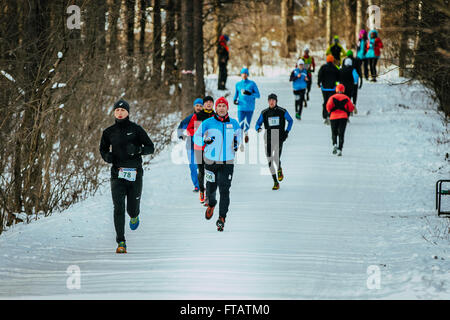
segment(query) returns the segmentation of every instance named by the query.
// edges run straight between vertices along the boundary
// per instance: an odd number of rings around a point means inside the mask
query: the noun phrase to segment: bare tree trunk
[[[118,27],[117,22],[119,18],[120,12],[120,10],[121,0],[110,0],[109,5],[108,18],[109,40],[109,45],[108,45],[110,53],[119,51],[118,50]]]
[[[126,2],[126,10],[127,8],[126,16],[127,34],[126,32],[127,38],[127,53],[128,57],[133,57],[134,55],[134,31],[135,9],[135,0],[125,0]]]
[[[126,6],[126,26],[127,24],[126,33],[127,62],[126,66],[127,72],[127,76],[125,82],[125,88],[131,88],[133,82],[134,76],[133,72],[134,58],[134,47],[135,43],[134,32],[135,8],[136,0],[125,0]]]
[[[352,25],[353,27],[356,23],[356,0],[346,0],[344,4],[345,11],[347,23],[345,30],[345,34],[346,42],[347,49],[354,48],[355,48],[356,44],[355,34],[352,30]]]
[[[99,0],[92,3],[88,8],[86,28],[90,31],[86,33],[87,46],[89,49],[88,58],[91,59],[96,55],[105,53],[106,45],[105,33],[106,15],[106,0]]]
[[[404,29],[400,33],[399,59],[399,76],[404,77],[407,63],[408,47],[409,35],[410,33],[405,30],[410,24],[410,0],[402,0],[402,9],[403,13],[401,17],[402,21],[401,22],[401,27]]]
[[[332,33],[331,26],[331,12],[332,0],[326,0],[326,39],[327,45],[331,43],[332,38],[331,31]]]
[[[145,85],[145,81],[147,61],[147,54],[148,50],[146,50],[145,40],[146,36],[146,25],[147,15],[146,11],[148,4],[149,0],[139,0],[139,24],[140,28],[139,37],[139,57],[138,61],[139,65],[139,73],[138,80],[139,78],[138,84],[139,83],[138,89],[142,95]]]
[[[363,7],[363,0],[356,0],[356,14],[355,33],[355,40],[356,42],[359,38],[359,33],[362,28],[363,30],[363,11],[362,13]]]
[[[257,34],[260,35],[264,34],[263,31],[264,22],[263,19],[267,14],[267,5],[264,3],[261,4],[262,8],[262,12],[256,12],[255,17],[257,30]],[[260,72],[260,76],[264,76],[264,68],[263,70],[264,64],[264,59],[263,44],[260,40],[258,47],[258,60]]]
[[[176,58],[178,71],[176,79],[179,80],[180,78],[180,66],[182,65],[183,61],[183,57],[182,52],[185,39],[183,39],[183,27],[184,29],[183,23],[182,2],[185,2],[182,0],[175,0],[176,2],[176,23],[177,27],[176,30],[177,48],[176,52],[177,54]]]
[[[289,56],[288,43],[288,10],[289,0],[281,0],[281,19],[280,17],[281,24],[280,28],[281,34],[281,41],[280,56],[284,58],[288,58]]]
[[[205,93],[204,72],[204,56],[203,33],[203,0],[193,0],[194,21],[193,25],[194,35],[194,46],[195,68],[195,76],[196,80],[195,85],[195,91],[197,96],[203,97]]]
[[[223,24],[220,22],[222,21],[221,6],[220,0],[213,0],[215,1],[214,10],[215,19],[214,20],[214,24],[215,36],[216,34],[215,40],[216,42],[214,47],[217,48],[217,44],[219,43],[219,38],[222,34],[223,30]],[[216,53],[214,56],[213,71],[213,73],[217,73],[218,61],[218,56]]]
[[[325,26],[325,24],[323,23],[326,19],[326,13],[327,1],[329,0],[321,0],[319,3],[319,13],[318,18],[319,16],[319,21],[321,21],[321,26]]]
[[[417,22],[417,26],[419,26],[422,21],[422,15],[423,1],[418,1],[416,10],[417,14],[415,17]],[[421,33],[419,28],[417,28],[416,35],[415,39],[414,50],[416,50],[420,41],[420,37]]]
[[[146,52],[145,48],[146,22],[147,18],[146,11],[148,3],[148,0],[140,0],[140,18],[139,23],[140,27],[139,46],[139,53],[143,56],[144,56]]]
[[[287,25],[287,29],[288,35],[287,40],[288,52],[290,53],[294,53],[297,51],[296,42],[296,31],[293,17],[295,13],[295,1],[293,0],[288,0],[288,4],[287,21],[286,19]]]
[[[97,35],[98,49],[98,53],[102,55],[104,55],[106,51],[106,31],[105,33],[106,17],[107,7],[106,0],[100,0],[96,1],[96,7],[97,11],[96,16],[96,29],[98,36]]]
[[[181,8],[182,21],[183,29],[183,38],[182,55],[183,59],[182,64],[182,73],[181,75],[182,91],[181,108],[185,110],[189,110],[192,105],[194,88],[194,77],[193,73],[194,69],[194,52],[193,43],[194,39],[193,32],[193,1],[182,1]]]
[[[175,41],[176,37],[175,32],[175,0],[168,0],[166,8],[165,36],[164,49],[164,82],[166,86],[170,85],[174,82],[175,60]]]
[[[153,7],[153,57],[152,66],[153,64],[152,71],[152,84],[154,88],[159,88],[161,85],[161,76],[162,56],[161,35],[162,31],[161,24],[161,11],[160,0],[154,0]]]

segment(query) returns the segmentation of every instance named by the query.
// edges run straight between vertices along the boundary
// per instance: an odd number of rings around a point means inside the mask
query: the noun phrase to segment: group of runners
[[[219,212],[216,224],[218,231],[223,231],[230,203],[230,191],[234,170],[234,161],[238,150],[244,151],[244,144],[249,143],[249,131],[255,109],[255,100],[261,97],[257,84],[249,78],[250,74],[248,68],[243,67],[240,73],[242,80],[236,83],[233,101],[237,108],[237,120],[229,115],[229,101],[224,97],[214,99],[211,95],[195,99],[193,103],[194,112],[180,122],[177,130],[179,139],[185,140],[191,178],[195,192],[199,192],[200,203],[205,206],[205,217],[208,221],[213,217],[215,208],[219,205]],[[114,207],[114,223],[116,231],[117,253],[126,253],[125,226],[125,208],[130,218],[130,228],[135,231],[139,225],[140,199],[142,191],[142,156],[154,153],[154,145],[143,128],[129,120],[130,105],[122,98],[114,106],[115,124],[104,130],[100,145],[100,152],[103,159],[111,165],[111,188]],[[376,32],[372,30],[367,39],[367,33],[361,32],[356,58],[351,50],[347,51],[341,67],[341,48],[337,35],[327,52],[326,62],[319,70],[317,83],[322,92],[323,97],[322,114],[324,123],[331,126],[332,153],[342,157],[345,131],[349,116],[356,110],[357,91],[362,85],[361,65],[365,64],[359,53],[366,55],[371,50],[379,56],[380,42]],[[259,133],[264,129],[264,138],[265,152],[273,182],[272,190],[278,190],[284,177],[280,159],[284,143],[288,137],[294,122],[288,111],[278,105],[278,96],[272,92],[267,98],[268,105],[260,114],[255,125],[255,130]],[[292,83],[296,119],[301,120],[303,108],[307,106],[312,85],[312,75],[316,67],[314,58],[310,55],[309,48],[305,48],[302,56],[298,59],[289,79]],[[372,74],[376,80],[376,62],[369,60],[371,70],[375,70]],[[217,189],[221,200],[217,202]],[[221,78],[221,89],[225,88]]]

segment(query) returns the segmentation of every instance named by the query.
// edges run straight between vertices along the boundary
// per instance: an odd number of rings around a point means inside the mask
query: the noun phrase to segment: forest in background
[[[269,65],[293,65],[307,43],[313,53],[325,51],[334,35],[339,35],[346,48],[355,51],[358,31],[367,26],[370,5],[381,7],[380,35],[385,45],[381,58],[383,67],[398,68],[401,76],[424,83],[438,103],[439,108],[448,117],[450,113],[450,53],[449,49],[450,27],[450,8],[448,0],[425,1],[421,0],[281,0],[277,1],[257,0],[95,0],[0,0],[0,106],[3,116],[0,122],[0,234],[5,226],[68,208],[72,204],[96,192],[101,183],[100,174],[107,167],[99,155],[98,148],[101,131],[112,123],[112,106],[121,96],[131,103],[131,118],[137,120],[149,133],[159,153],[169,143],[173,127],[180,119],[176,115],[189,113],[194,97],[205,96],[205,76],[217,73],[216,48],[220,34],[229,34],[230,59],[229,74],[237,74],[242,66],[248,66],[258,74],[263,74],[263,67]],[[67,10],[71,5],[80,8],[80,28],[68,29],[68,22],[73,20],[74,11]]]

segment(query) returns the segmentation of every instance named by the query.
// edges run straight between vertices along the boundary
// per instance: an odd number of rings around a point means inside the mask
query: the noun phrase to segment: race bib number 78
[[[136,180],[137,170],[134,168],[120,168],[118,176],[118,178],[124,179],[130,181],[134,181]]]

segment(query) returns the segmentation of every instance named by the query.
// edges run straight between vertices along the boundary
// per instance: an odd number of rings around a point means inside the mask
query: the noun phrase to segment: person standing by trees
[[[205,218],[208,220],[212,218],[217,201],[216,198],[216,191],[219,187],[220,198],[219,211],[219,217],[216,223],[218,231],[223,231],[224,226],[230,202],[230,190],[234,167],[234,162],[235,154],[241,141],[241,130],[237,121],[229,117],[228,110],[229,110],[228,101],[223,97],[216,99],[214,116],[202,122],[199,128],[194,135],[194,142],[197,148],[201,148],[205,147],[205,174],[208,199],[208,207],[205,213]]]
[[[254,129],[259,133],[262,129],[263,123],[266,130],[264,136],[266,151],[266,155],[269,167],[274,183],[272,190],[279,190],[279,181],[283,181],[284,177],[280,161],[283,145],[287,138],[293,124],[293,120],[287,110],[282,108],[277,105],[277,95],[273,93],[268,96],[269,107],[262,111]],[[275,162],[278,169],[276,176],[275,169]],[[286,129],[286,121],[289,123]]]
[[[344,94],[345,90],[345,86],[343,84],[339,84],[336,88],[336,94],[330,97],[328,101],[326,106],[327,110],[330,114],[332,137],[333,149],[332,153],[338,156],[342,156],[342,150],[343,148],[345,131],[349,114],[354,111],[354,107],[349,97]],[[339,136],[339,146],[337,143],[337,139]]]
[[[335,34],[333,41],[333,42],[328,48],[326,51],[326,54],[329,55],[331,54],[332,55],[334,59],[334,63],[339,67],[341,64],[341,58],[345,56],[345,51],[339,41],[339,37],[336,35]]]
[[[312,73],[315,72],[315,62],[314,57],[310,56],[309,53],[309,48],[305,46],[303,58],[301,58],[304,62],[305,69],[307,70],[307,86],[306,97],[306,101],[309,101],[309,94],[311,90],[312,80]],[[306,107],[306,102],[305,105]]]
[[[381,40],[378,36],[378,34],[377,30],[371,30],[369,33],[369,40],[366,45],[367,51],[367,52],[366,56],[369,61],[369,64],[371,76],[371,81],[376,82],[377,74],[377,70],[376,68],[379,57],[380,59],[381,51],[382,47],[383,49],[383,44]]]
[[[296,65],[296,68],[292,71],[289,79],[292,83],[293,87],[293,91],[295,99],[295,106],[296,118],[301,121],[301,116],[304,100],[306,105],[305,97],[305,93],[307,86],[308,77],[307,75],[307,71],[304,66],[304,61],[301,59],[299,59]]]
[[[361,67],[363,64],[364,76],[367,81],[369,76],[368,64],[368,60],[366,56],[367,50],[366,43],[367,45],[368,40],[367,31],[363,29],[361,29],[359,34],[359,38],[357,46],[357,57],[358,63],[361,69],[363,69]]]
[[[329,125],[330,123],[327,110],[326,109],[326,105],[330,97],[335,93],[335,89],[340,76],[339,71],[335,64],[333,63],[334,59],[332,55],[327,55],[327,63],[321,66],[319,70],[318,77],[318,87],[321,88],[323,96],[323,106],[322,115],[324,120],[324,124]]]
[[[229,42],[229,37],[226,35],[221,35],[219,38],[218,49],[217,47],[218,61],[219,67],[218,86],[218,90],[226,90],[227,72],[227,65],[229,58],[229,48],[227,45],[228,40]]]
[[[260,97],[259,89],[254,81],[248,79],[249,75],[249,69],[244,67],[240,72],[242,79],[241,81],[237,82],[235,87],[234,104],[239,106],[237,107],[238,115],[238,120],[242,130],[242,134],[246,133],[245,134],[245,143],[248,143],[249,140],[248,133],[250,126],[255,107],[255,100]],[[241,147],[241,151],[245,150],[242,143]]]
[[[198,168],[197,164],[195,160],[194,146],[192,136],[186,135],[184,134],[184,130],[186,130],[194,114],[197,115],[203,110],[203,101],[201,98],[197,98],[194,102],[194,113],[188,116],[182,120],[177,129],[178,137],[179,139],[186,140],[186,148],[189,164],[191,179],[194,186],[194,192],[199,192],[198,171],[197,173]]]
[[[111,190],[114,207],[114,222],[116,233],[116,240],[118,244],[117,253],[126,253],[126,244],[124,227],[125,225],[125,198],[127,212],[130,217],[130,226],[131,230],[135,230],[139,225],[140,201],[142,190],[143,169],[142,166],[142,156],[154,153],[154,145],[150,138],[142,127],[129,120],[129,105],[126,101],[121,99],[115,103],[114,110],[115,124],[104,130],[101,138],[100,147],[100,152],[104,161],[112,164],[111,171]]]

